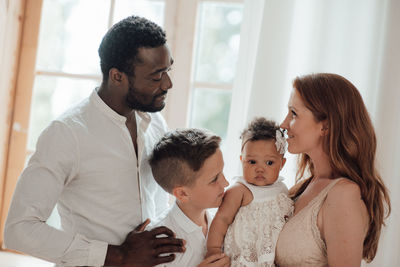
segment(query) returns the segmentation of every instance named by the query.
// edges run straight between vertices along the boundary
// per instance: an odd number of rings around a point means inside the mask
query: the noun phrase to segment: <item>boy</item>
[[[164,264],[161,266],[229,266],[229,258],[222,254],[214,255],[203,260],[206,250],[206,239],[211,219],[206,209],[220,207],[224,193],[224,188],[229,185],[223,174],[223,168],[224,164],[221,150],[219,148],[221,138],[207,131],[196,129],[184,129],[166,133],[156,145],[149,160],[153,175],[156,181],[164,190],[176,197],[175,203],[166,216],[157,224],[167,226],[180,238],[186,240],[186,251],[182,254],[177,254],[175,260],[169,264]]]

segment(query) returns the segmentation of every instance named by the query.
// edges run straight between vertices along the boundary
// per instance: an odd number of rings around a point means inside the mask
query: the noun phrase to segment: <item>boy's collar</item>
[[[203,232],[202,231],[202,227],[193,222],[181,209],[175,201],[174,205],[171,210],[171,214],[176,221],[180,228],[181,228],[187,233],[191,233],[197,231]],[[207,210],[205,210],[205,212],[207,220],[207,225],[209,229],[211,222],[212,218]]]

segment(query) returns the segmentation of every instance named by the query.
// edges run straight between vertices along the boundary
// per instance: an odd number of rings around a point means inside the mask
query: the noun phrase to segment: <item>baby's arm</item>
[[[246,188],[241,184],[237,183],[226,191],[223,201],[218,210],[211,224],[208,236],[207,245],[207,253],[206,257],[217,253],[221,253],[221,249],[228,227],[233,221],[237,212],[242,205]]]

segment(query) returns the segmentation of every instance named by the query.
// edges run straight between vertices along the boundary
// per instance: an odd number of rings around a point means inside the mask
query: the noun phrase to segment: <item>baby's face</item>
[[[245,145],[242,152],[241,159],[243,170],[243,177],[248,183],[259,186],[269,185],[274,183],[277,179],[280,171],[284,164],[286,160],[277,150],[275,144],[275,140],[259,140],[255,141],[248,141]]]

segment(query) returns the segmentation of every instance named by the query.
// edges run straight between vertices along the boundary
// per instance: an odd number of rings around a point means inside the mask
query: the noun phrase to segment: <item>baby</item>
[[[279,174],[286,161],[284,155],[286,148],[286,141],[283,134],[275,123],[264,118],[255,118],[241,134],[242,146],[240,159],[243,167],[243,177],[239,177],[236,183],[226,191],[223,201],[216,214],[210,228],[207,244],[207,255],[221,253],[222,248],[231,259],[231,266],[274,266],[275,248],[279,233],[283,227],[287,218],[293,211],[293,202],[288,196],[288,190]]]

